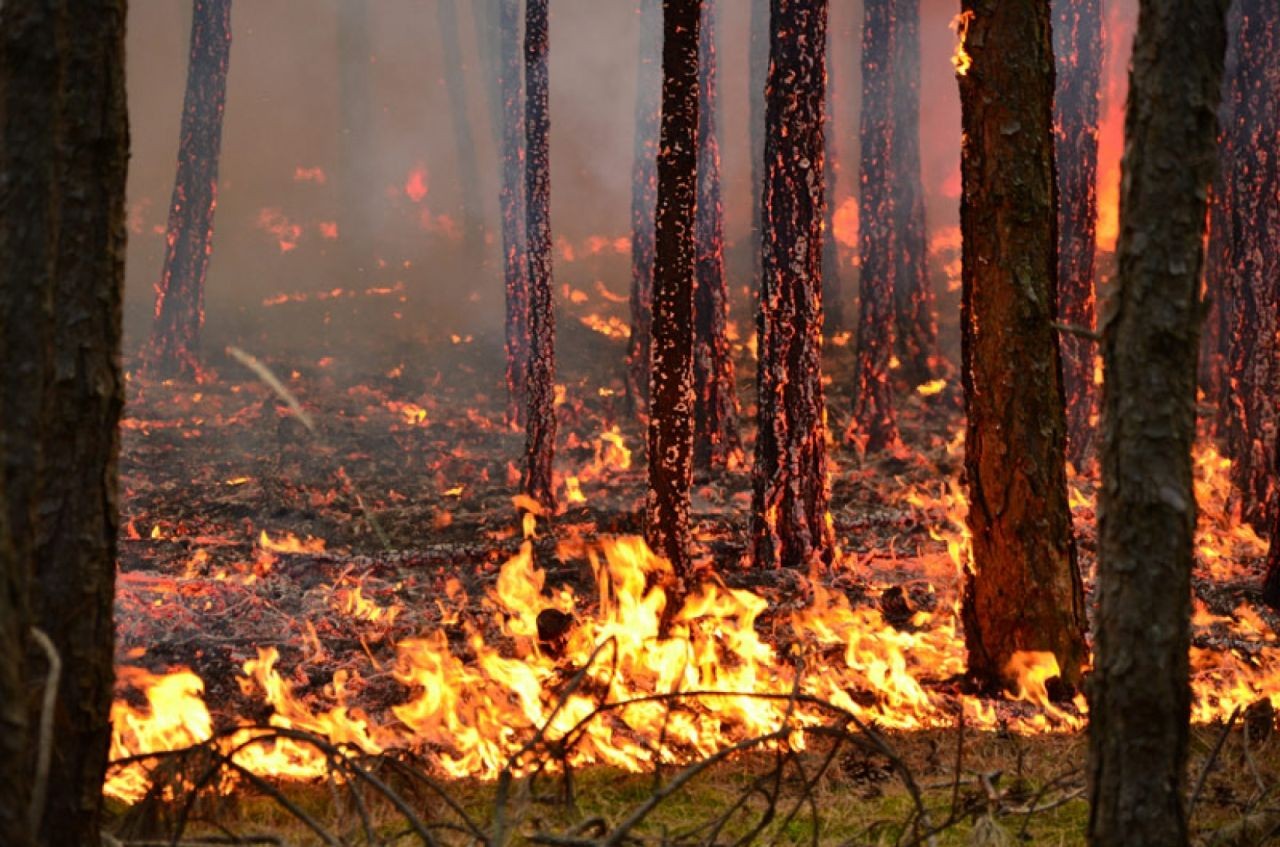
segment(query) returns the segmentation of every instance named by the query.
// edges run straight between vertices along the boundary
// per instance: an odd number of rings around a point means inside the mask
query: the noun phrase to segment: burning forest
[[[0,8],[0,342],[6,355],[0,437],[0,845],[459,844],[609,847],[626,844],[1263,844],[1280,836],[1280,544],[1280,356],[1276,328],[1280,289],[1280,12],[1262,0],[419,0],[85,1],[75,6],[8,0]]]

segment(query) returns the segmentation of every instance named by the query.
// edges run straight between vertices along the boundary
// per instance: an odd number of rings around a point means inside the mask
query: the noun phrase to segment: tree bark
[[[824,126],[827,0],[770,0],[770,57],[766,99],[765,190],[762,199],[763,268],[758,323],[758,431],[753,484],[753,557],[756,567],[808,567],[814,560],[831,561],[834,540],[827,514],[828,495],[823,392],[820,365],[822,320],[821,279],[822,216],[824,205]]]
[[[822,261],[823,298],[824,308],[823,334],[826,339],[845,331],[844,309],[845,301],[839,256],[839,243],[834,234],[835,201],[841,163],[838,140],[840,133],[835,121],[835,105],[837,101],[836,73],[828,72],[825,99],[825,152],[824,191],[825,203],[823,220],[824,234]],[[830,56],[834,34],[828,27],[826,46],[827,52]]]
[[[962,609],[970,675],[991,688],[1010,682],[1009,661],[1020,651],[1051,651],[1068,688],[1078,684],[1087,659],[1083,591],[1073,543],[1064,464],[1065,430],[1058,342],[1052,323],[1056,315],[1056,204],[1053,168],[1053,61],[1048,0],[963,0],[963,11],[972,14],[966,45],[973,65],[960,79],[963,126],[962,167],[962,368],[967,419],[965,456],[973,561],[966,575]]]
[[[741,464],[742,448],[738,430],[739,411],[731,346],[727,334],[729,295],[725,271],[718,118],[716,19],[718,15],[718,0],[703,0],[700,38],[697,197],[695,236],[697,254],[694,331],[695,440],[694,469],[703,475],[715,468],[731,468]]]
[[[1189,668],[1191,584],[1196,513],[1191,452],[1196,432],[1196,362],[1200,315],[1199,286],[1207,192],[1215,167],[1216,109],[1221,91],[1227,0],[1142,0],[1131,66],[1122,185],[1117,291],[1102,330],[1106,382],[1103,389],[1102,487],[1099,504],[1099,564],[1094,669],[1090,694],[1090,843],[1094,845],[1176,845],[1188,843],[1184,796],[1190,701]]]
[[[440,33],[445,84],[450,106],[458,170],[457,175],[461,198],[460,211],[464,253],[468,259],[478,263],[483,249],[483,214],[475,152],[475,142],[469,113],[466,86],[467,75],[461,54],[456,0],[436,0],[437,26]]]
[[[1100,0],[1054,0],[1054,44],[1057,67],[1055,102],[1055,148],[1059,202],[1058,225],[1059,321],[1092,330],[1095,326],[1095,252],[1097,211],[1096,188],[1098,141],[1099,90],[1103,54]],[[1060,335],[1067,422],[1067,458],[1080,470],[1092,453],[1097,415],[1097,402],[1093,384],[1095,342],[1075,334]]]
[[[750,158],[750,176],[751,216],[748,228],[749,259],[752,276],[750,288],[751,296],[758,298],[762,283],[760,275],[763,268],[763,217],[762,200],[764,195],[766,166],[765,160],[766,112],[765,93],[769,69],[771,42],[771,0],[750,0],[749,40],[748,47],[748,135]]]
[[[895,175],[892,166],[893,132],[893,0],[865,0],[862,39],[862,92],[860,198],[859,205],[860,287],[855,359],[854,410],[848,439],[865,451],[880,452],[899,440],[894,414],[890,365],[893,353],[895,244],[892,196]]]
[[[0,501],[0,843],[21,847],[32,844],[27,813],[30,803],[30,782],[27,769],[27,698],[25,650],[28,621],[26,587],[28,580],[13,550],[8,530],[7,510]],[[0,86],[4,86],[7,69],[0,58]]]
[[[662,89],[662,0],[641,0],[635,121],[634,157],[632,166],[631,241],[631,283],[630,298],[631,322],[628,350],[627,390],[629,400],[634,410],[642,414],[648,409],[650,379],[652,306],[655,251],[655,213],[657,201],[657,167]]]
[[[550,192],[548,51],[549,45],[548,0],[527,0],[525,29],[526,131],[526,233],[528,249],[529,297],[529,361],[527,374],[526,453],[522,490],[549,511],[553,511],[556,503],[552,474],[556,425],[554,402],[555,356],[555,332],[552,281],[552,243],[550,223]]]
[[[524,425],[527,400],[527,375],[529,364],[529,288],[525,233],[524,161],[522,157],[522,143],[525,135],[523,89],[520,47],[520,0],[496,0],[499,4],[500,58],[499,80],[501,107],[501,136],[502,178],[500,190],[506,302],[506,380],[508,388],[508,422],[514,426]]]
[[[651,549],[671,561],[680,591],[690,573],[690,501],[695,395],[693,382],[695,254],[695,206],[697,198],[699,144],[699,36],[702,0],[663,0],[663,70],[661,143],[659,147],[651,363],[646,539]]]
[[[231,0],[195,0],[192,21],[191,45],[180,137],[177,173],[168,222],[166,255],[161,278],[156,289],[155,321],[147,358],[148,368],[159,377],[190,377],[198,375],[200,338],[204,317],[204,288],[211,249],[231,31],[230,22]]]

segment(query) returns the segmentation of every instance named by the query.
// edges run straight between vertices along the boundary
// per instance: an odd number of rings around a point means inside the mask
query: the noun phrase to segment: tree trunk
[[[892,169],[893,129],[893,0],[865,0],[862,39],[861,185],[859,209],[860,287],[855,359],[854,410],[848,439],[866,451],[879,452],[899,440],[894,415],[890,364],[893,353],[895,243],[892,199],[894,174]]]
[[[1095,252],[1097,211],[1096,188],[1098,141],[1099,88],[1103,54],[1100,0],[1054,0],[1054,44],[1057,66],[1055,104],[1055,148],[1059,202],[1058,227],[1059,320],[1066,324],[1093,329],[1095,325]],[[1060,335],[1067,424],[1068,459],[1080,470],[1092,452],[1097,414],[1096,394],[1093,387],[1095,342],[1075,334]]]
[[[1275,158],[1280,137],[1280,35],[1272,4],[1264,0],[1236,0],[1241,8],[1237,65],[1230,92],[1233,117],[1231,171],[1225,178],[1230,184],[1230,249],[1225,283],[1232,303],[1233,324],[1229,343],[1229,373],[1232,405],[1228,415],[1232,481],[1243,518],[1261,532],[1269,531],[1277,491],[1273,451],[1277,429],[1277,396],[1280,392],[1280,214],[1280,167]]]
[[[199,373],[200,334],[204,317],[204,286],[211,248],[231,31],[230,22],[231,0],[195,0],[192,21],[191,46],[179,146],[178,167],[168,222],[166,255],[161,279],[158,283],[154,326],[147,358],[148,368],[161,377],[191,377]]]
[[[1216,109],[1221,89],[1227,0],[1142,0],[1131,68],[1123,168],[1117,286],[1111,313],[1104,324],[1103,354],[1106,379],[1103,391],[1102,487],[1099,504],[1098,604],[1093,675],[1090,694],[1090,843],[1094,845],[1178,845],[1187,843],[1184,796],[1190,701],[1189,668],[1191,584],[1196,514],[1191,452],[1196,434],[1196,365],[1200,312],[1199,284],[1207,192],[1215,166]]]
[[[751,215],[748,227],[749,260],[752,276],[750,290],[752,298],[758,298],[761,287],[761,275],[763,267],[763,215],[762,202],[764,194],[766,166],[765,161],[765,89],[767,84],[771,43],[771,0],[750,0],[749,40],[748,47],[748,135],[750,159],[750,177]]]
[[[340,192],[342,203],[339,218],[340,253],[345,258],[343,271],[360,280],[372,267],[377,253],[375,243],[377,203],[380,193],[375,170],[376,154],[372,139],[374,111],[369,75],[372,53],[368,29],[368,3],[364,0],[343,0],[338,3],[339,104],[341,125],[340,152]]]
[[[500,192],[506,301],[506,378],[508,389],[508,422],[516,427],[524,424],[527,400],[527,376],[529,364],[529,290],[525,235],[524,196],[525,171],[521,145],[525,136],[523,86],[520,50],[520,0],[497,0],[499,4],[500,51],[501,55],[499,77],[501,108],[501,138],[502,178]]]
[[[822,320],[821,273],[823,194],[826,0],[771,0],[770,57],[766,99],[765,191],[762,200],[763,267],[758,324],[758,432],[753,484],[753,558],[757,567],[808,567],[814,560],[831,561],[834,540],[827,513],[828,496],[823,392],[820,365]]]
[[[662,82],[662,0],[641,0],[636,102],[631,214],[632,227],[630,308],[631,324],[628,346],[628,396],[633,408],[642,414],[647,411],[650,380],[652,304],[655,251],[655,213],[657,201],[657,168]]]
[[[838,154],[840,132],[835,120],[835,105],[837,101],[836,73],[828,72],[825,102],[825,151],[824,190],[825,202],[823,222],[824,234],[822,261],[823,301],[824,305],[823,335],[826,339],[845,331],[844,310],[845,301],[839,256],[839,243],[835,236],[834,221],[837,190],[841,161]],[[830,56],[834,34],[828,27],[826,46],[827,52]]]
[[[460,213],[463,237],[463,247],[466,258],[479,264],[483,249],[483,211],[480,197],[479,178],[475,155],[475,144],[468,107],[466,88],[467,75],[461,54],[456,0],[436,0],[437,24],[440,33],[445,84],[450,106],[458,170],[457,174],[461,197]]]
[[[527,374],[526,453],[522,486],[525,493],[550,511],[556,507],[552,473],[556,424],[554,403],[555,355],[555,332],[552,281],[552,243],[550,223],[549,97],[548,62],[549,35],[548,22],[548,0],[527,0],[525,29],[526,131],[526,181],[529,306],[529,361]]]
[[[937,328],[934,313],[934,294],[928,278],[925,200],[921,171],[919,104],[921,53],[919,34],[919,0],[894,0],[891,58],[892,90],[891,200],[893,237],[893,279],[895,346],[900,364],[898,375],[913,387],[931,380],[935,371],[933,359],[937,352]]]
[[[661,140],[658,161],[658,194],[655,225],[656,241],[653,300],[648,465],[649,483],[646,514],[646,539],[652,550],[670,560],[678,580],[677,590],[682,589],[691,570],[690,556],[689,493],[691,478],[695,395],[693,381],[695,253],[695,204],[697,199],[699,107],[699,36],[702,0],[663,0],[663,70]]]
[[[704,0],[700,36],[698,152],[697,177],[698,189],[695,232],[697,262],[694,312],[695,470],[704,476],[714,468],[731,468],[741,464],[742,448],[738,430],[739,411],[731,346],[727,334],[729,299],[725,270],[718,131],[717,56],[716,27],[719,0]]]
[[[125,199],[129,143],[125,85],[125,40],[126,0],[81,0],[61,39],[65,56],[59,115],[58,228],[53,347],[46,406],[44,487],[40,497],[32,613],[37,624],[49,636],[61,659],[62,671],[53,721],[53,744],[47,796],[38,841],[51,845],[91,845],[100,839],[103,780],[107,766],[114,678],[114,593],[118,523],[118,484],[119,422],[124,400],[124,381],[120,363],[126,230]]]
[[[27,812],[30,802],[30,782],[27,769],[27,693],[25,659],[26,632],[28,625],[26,586],[28,581],[10,543],[7,514],[0,495],[0,843],[14,847],[25,847],[31,843]],[[6,63],[0,57],[0,86],[4,86],[8,77]]]
[[[1010,661],[1021,651],[1051,651],[1068,688],[1078,684],[1087,661],[1083,591],[1073,543],[1064,464],[1065,430],[1058,342],[1052,323],[1056,315],[1056,241],[1052,111],[1054,74],[1048,0],[963,0],[963,10],[972,15],[966,44],[973,66],[960,79],[963,126],[962,169],[962,368],[967,419],[965,460],[974,562],[966,575],[962,610],[970,675],[990,687],[1011,682]]]

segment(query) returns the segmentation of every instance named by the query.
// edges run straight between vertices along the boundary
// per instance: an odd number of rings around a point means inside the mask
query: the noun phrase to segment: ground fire
[[[417,4],[132,0],[88,0],[76,9],[9,0],[0,9],[0,337],[6,355],[0,445],[0,845],[532,843],[576,847],[634,844],[1265,844],[1280,834],[1280,545],[1280,363],[1275,328],[1280,262],[1280,14],[1262,0],[624,0],[431,0]]]

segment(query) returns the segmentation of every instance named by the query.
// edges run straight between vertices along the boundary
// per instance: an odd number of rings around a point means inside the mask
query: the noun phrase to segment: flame
[[[404,194],[415,203],[421,203],[428,194],[427,169],[423,165],[418,165],[410,170],[403,187]]]
[[[949,26],[957,34],[957,43],[951,59],[957,75],[962,77],[966,75],[972,64],[972,60],[965,48],[969,28],[974,18],[974,13],[970,11],[964,11],[953,18]]]
[[[857,198],[849,196],[837,206],[832,219],[834,236],[840,244],[850,248],[858,248],[859,208]]]
[[[326,542],[321,538],[309,537],[303,541],[291,532],[285,532],[280,537],[273,539],[264,529],[260,534],[258,540],[258,546],[264,551],[272,553],[301,554],[325,552]]]

